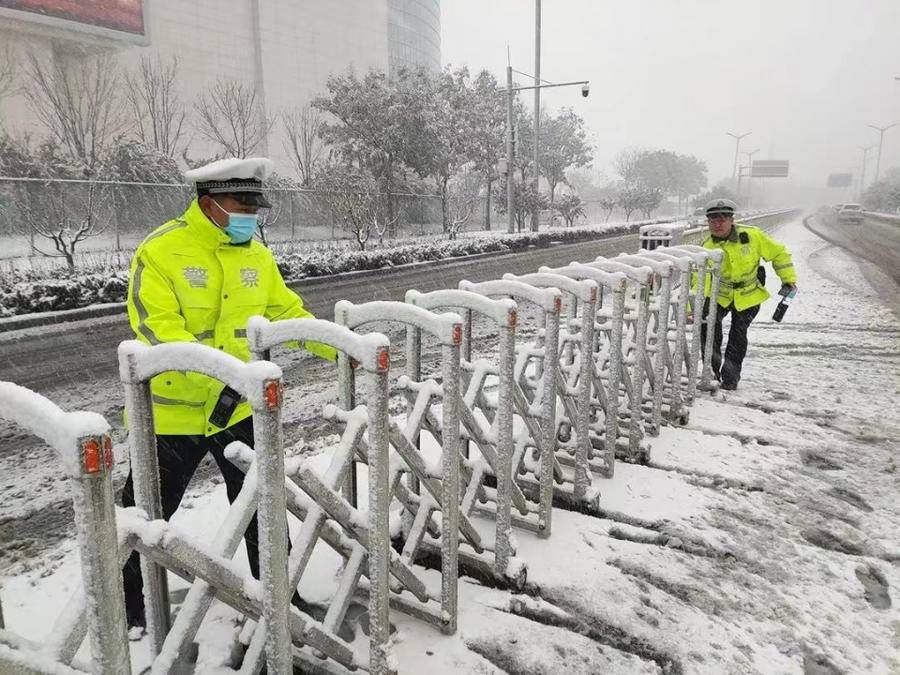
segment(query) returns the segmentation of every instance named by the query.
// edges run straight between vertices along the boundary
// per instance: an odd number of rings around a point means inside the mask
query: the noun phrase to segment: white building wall
[[[142,47],[131,42],[99,37],[77,31],[0,16],[0,45],[7,45],[21,57],[28,48],[47,58],[54,51],[66,51],[66,58],[77,58],[82,50],[113,50],[123,68],[133,68],[143,55],[158,55],[165,61],[177,55],[180,61],[180,84],[185,101],[189,101],[219,78],[236,79],[250,85],[261,71],[261,82],[268,114],[273,116],[290,107],[307,105],[315,96],[325,93],[325,83],[330,75],[343,73],[349,66],[362,73],[370,69],[389,70],[388,0],[172,0],[146,0],[148,45]],[[21,95],[14,95],[0,104],[2,127],[12,133],[44,134]],[[278,125],[269,139],[268,150],[281,171],[290,171]],[[212,155],[215,149],[190,128],[192,139],[189,151],[194,158]]]

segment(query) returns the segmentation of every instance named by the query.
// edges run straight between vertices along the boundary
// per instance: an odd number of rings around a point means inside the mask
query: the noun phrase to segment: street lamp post
[[[745,137],[751,134],[752,130],[742,134],[735,134],[731,132],[726,132],[726,134],[736,139],[733,169],[733,180],[737,175],[737,171],[739,148],[740,141]]]
[[[867,155],[869,151],[873,149],[874,146],[858,146],[862,153],[862,160],[861,173],[859,185],[859,200],[862,201],[862,196],[865,186]]]
[[[539,192],[539,181],[540,177],[539,162],[540,116],[540,66],[541,28],[541,0],[535,0],[535,63],[534,82],[535,86],[534,93],[534,133],[533,152],[534,174],[534,190],[536,196]],[[539,207],[536,199],[532,217],[532,231],[536,232],[539,228]]]
[[[507,70],[507,85],[506,89],[507,105],[507,156],[506,161],[507,191],[508,231],[511,234],[515,232],[515,220],[513,208],[514,200],[513,186],[515,161],[515,146],[513,136],[514,115],[513,110],[513,96],[515,92],[537,89],[581,85],[582,96],[587,97],[589,93],[589,81],[573,81],[569,82],[537,84],[529,86],[514,87],[512,78],[513,70],[509,64]],[[537,145],[537,138],[534,143]],[[535,150],[535,160],[537,155]]]
[[[507,71],[507,162],[506,166],[507,178],[507,199],[508,221],[508,233],[512,235],[515,231],[515,215],[513,210],[514,194],[514,184],[515,148],[514,144],[513,131],[514,116],[513,111],[513,97],[514,93],[512,75],[512,67],[508,64]]]
[[[878,153],[876,164],[875,182],[878,180],[880,173],[880,167],[882,152],[884,133],[889,129],[897,125],[897,123],[893,123],[884,127],[870,124],[866,125],[880,132],[879,140]]]

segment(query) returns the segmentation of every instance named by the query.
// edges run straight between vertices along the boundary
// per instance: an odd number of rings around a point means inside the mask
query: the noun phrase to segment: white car
[[[864,217],[863,211],[860,204],[849,203],[847,204],[842,204],[840,208],[837,212],[837,220],[839,224],[850,224],[857,225],[862,224]]]

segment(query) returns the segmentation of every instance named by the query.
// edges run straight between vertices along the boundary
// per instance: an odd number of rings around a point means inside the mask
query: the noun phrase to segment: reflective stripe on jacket
[[[756,227],[735,224],[728,239],[717,241],[708,235],[701,246],[710,249],[720,248],[725,253],[721,270],[721,282],[717,300],[719,305],[727,307],[734,303],[735,308],[740,311],[760,304],[770,297],[769,291],[757,280],[757,270],[761,259],[771,262],[774,270],[783,283],[795,283],[797,279],[791,256],[783,244],[773,239]],[[706,296],[709,297],[711,292],[711,281],[706,279]]]
[[[159,227],[144,239],[132,258],[127,303],[129,322],[138,339],[149,344],[168,342],[196,342],[215,347],[246,362],[251,358],[246,337],[246,322],[251,315],[262,315],[272,320],[312,317],[297,294],[287,288],[270,250],[255,240],[239,245],[231,244],[228,236],[204,215],[195,199],[182,216]],[[224,386],[220,381],[199,374],[168,371],[153,378],[151,384],[156,434],[210,435],[221,430],[207,421]],[[243,402],[238,405],[227,426],[234,424],[251,415],[250,404]],[[310,342],[307,350],[333,360],[334,349]]]

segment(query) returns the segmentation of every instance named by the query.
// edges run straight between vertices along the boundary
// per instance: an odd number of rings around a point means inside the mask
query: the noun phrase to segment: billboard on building
[[[19,20],[44,24],[76,31],[142,40],[146,37],[145,0],[92,0],[88,2],[81,0],[0,0],[0,15]]]

